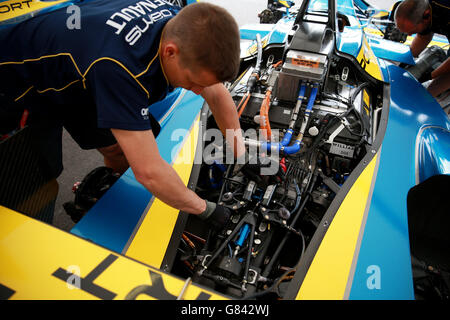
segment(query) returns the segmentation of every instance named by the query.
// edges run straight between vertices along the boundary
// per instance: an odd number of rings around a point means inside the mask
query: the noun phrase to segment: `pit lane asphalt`
[[[81,150],[66,131],[63,132],[63,160],[64,170],[58,179],[59,187],[59,191],[55,206],[53,225],[61,229],[68,231],[75,225],[68,215],[65,212],[62,206],[66,201],[73,201],[74,196],[71,190],[73,185],[76,181],[80,181],[92,170],[103,165],[103,158],[97,150]],[[260,23],[257,14],[263,10],[267,4],[267,0],[208,0],[207,2],[214,3],[227,9],[235,18],[239,26],[249,23]],[[378,8],[388,10],[395,1],[393,0],[372,0],[367,1]],[[301,3],[301,0],[297,0],[296,3]]]

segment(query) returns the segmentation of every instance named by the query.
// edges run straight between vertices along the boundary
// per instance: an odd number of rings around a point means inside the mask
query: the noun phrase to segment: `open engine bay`
[[[344,184],[354,183],[349,177],[366,154],[371,151],[379,126],[381,111],[386,100],[385,84],[373,78],[365,72],[354,58],[334,51],[334,34],[322,24],[305,23],[293,33],[286,45],[269,45],[263,50],[258,36],[256,56],[241,64],[242,74],[228,87],[236,104],[249,156],[245,164],[228,164],[225,158],[202,164],[195,190],[201,197],[229,208],[233,214],[221,230],[211,230],[198,219],[190,216],[178,249],[177,255],[171,272],[217,291],[238,299],[283,298],[315,233],[324,222],[326,212],[335,213],[339,205],[332,205],[333,201],[342,190]],[[206,122],[206,129],[218,128],[210,114]],[[261,170],[269,167],[276,168],[268,174]],[[217,141],[205,141],[205,148]]]

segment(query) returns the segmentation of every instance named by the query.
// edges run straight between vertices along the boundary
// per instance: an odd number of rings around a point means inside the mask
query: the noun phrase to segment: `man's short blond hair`
[[[175,42],[180,50],[180,57],[181,61],[185,66],[193,71],[198,70],[198,68],[205,68],[214,74],[219,81],[229,81],[235,78],[239,69],[240,59],[240,38],[238,25],[235,20],[224,8],[208,3],[195,3],[185,7],[172,19],[167,24],[164,31],[164,39],[169,39]]]

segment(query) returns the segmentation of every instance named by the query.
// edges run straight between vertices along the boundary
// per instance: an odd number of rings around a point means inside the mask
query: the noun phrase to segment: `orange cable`
[[[251,95],[250,96],[250,92],[247,92],[246,95],[244,95],[241,101],[241,102],[245,99],[244,103],[240,107],[240,109],[238,113],[238,115],[239,119],[242,114],[249,100]]]
[[[282,60],[278,61],[275,65],[274,63],[273,67],[275,70],[280,64],[281,66]]]
[[[270,140],[272,134],[269,120],[269,116],[268,114],[270,106],[270,102],[272,91],[268,89],[266,92],[266,95],[261,105],[260,112],[260,126],[262,130],[263,134],[267,140]]]

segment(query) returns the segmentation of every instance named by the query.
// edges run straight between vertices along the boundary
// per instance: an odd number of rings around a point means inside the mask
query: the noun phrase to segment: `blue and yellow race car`
[[[244,26],[241,30],[243,45],[240,74],[228,87],[237,107],[248,153],[244,162],[235,162],[205,102],[189,90],[179,89],[149,109],[162,126],[157,142],[162,157],[173,166],[185,184],[202,197],[228,207],[234,213],[220,229],[211,229],[196,217],[172,208],[156,198],[137,182],[131,170],[112,182],[99,196],[84,184],[78,191],[79,200],[89,198],[92,204],[69,233],[30,217],[25,205],[41,199],[39,192],[52,190],[45,181],[11,206],[5,199],[0,207],[0,299],[218,299],[272,300],[283,299],[313,300],[370,299],[449,299],[450,245],[450,211],[445,201],[450,185],[450,121],[440,105],[408,70],[416,64],[406,44],[390,40],[383,35],[394,33],[380,27],[388,25],[363,0],[305,0],[275,24]],[[28,5],[44,6],[51,3],[29,0]],[[48,210],[46,203],[41,201],[36,212]],[[0,14],[5,4],[12,8],[11,1],[0,2]],[[381,30],[381,35],[369,31],[374,29]]]

